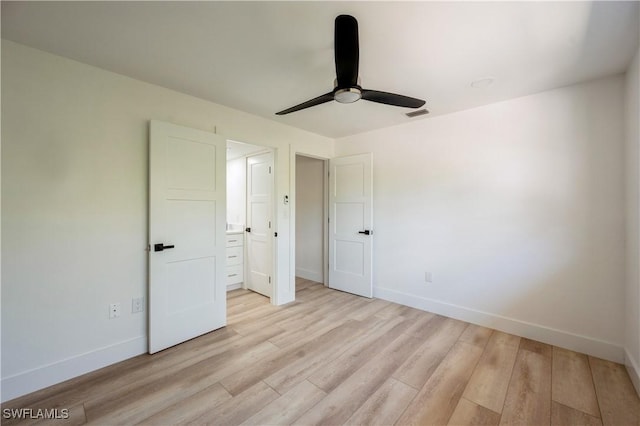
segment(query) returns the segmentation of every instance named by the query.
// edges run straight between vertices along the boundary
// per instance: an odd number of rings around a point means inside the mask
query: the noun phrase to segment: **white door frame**
[[[224,136],[228,143],[230,141],[237,143],[251,145],[264,148],[249,155],[244,155],[236,158],[238,159],[242,158],[245,162],[245,179],[247,174],[246,165],[246,160],[249,156],[258,155],[271,152],[273,156],[273,176],[272,181],[273,185],[272,192],[272,232],[278,232],[278,206],[276,202],[278,198],[278,183],[279,174],[278,159],[279,149],[253,141],[249,142],[236,138],[228,136]],[[272,292],[269,302],[273,305],[284,304],[279,302],[282,297],[280,296],[282,289],[278,282],[278,258],[277,254],[278,248],[278,243],[277,238],[272,238],[272,279],[273,283]],[[243,276],[247,277],[247,245],[245,240],[243,256],[245,260],[243,263]],[[247,289],[246,282],[246,278],[242,284],[242,289]],[[243,238],[247,235],[243,228]],[[245,223],[246,221],[246,210],[245,212]],[[246,187],[245,189],[245,199],[246,197]],[[246,209],[246,199],[245,201],[245,211]],[[288,300],[283,303],[288,303]]]
[[[273,184],[271,195],[272,198],[271,203],[272,224],[271,229],[272,232],[278,232],[278,205],[276,205],[278,189],[278,148],[274,148],[266,145],[263,145],[258,142],[246,142],[235,138],[227,137],[227,141],[231,141],[239,143],[243,143],[264,148],[249,155],[245,155],[237,158],[244,158],[245,164],[245,178],[247,174],[246,164],[247,158],[256,155],[264,154],[270,151],[273,155],[273,176],[272,180]],[[272,246],[271,255],[271,280],[273,284],[271,295],[269,299],[272,305],[277,305],[278,297],[278,238],[271,237]],[[243,265],[243,276],[247,277],[247,260],[248,256],[246,240],[243,253],[245,261]],[[247,289],[246,277],[242,284],[243,289]],[[246,222],[247,216],[246,207],[247,203],[245,198],[245,221]],[[246,232],[243,228],[243,238],[246,237]],[[245,197],[247,196],[245,187]]]

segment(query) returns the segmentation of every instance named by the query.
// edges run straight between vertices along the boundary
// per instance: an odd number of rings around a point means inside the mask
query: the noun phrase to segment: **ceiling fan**
[[[341,15],[335,18],[335,28],[334,43],[336,74],[335,86],[332,91],[300,104],[276,113],[276,115],[284,115],[334,100],[341,103],[352,103],[362,99],[383,104],[411,108],[419,108],[425,104],[424,100],[391,93],[374,90],[364,89],[358,83],[359,46],[358,37],[358,27],[357,20],[351,15]]]

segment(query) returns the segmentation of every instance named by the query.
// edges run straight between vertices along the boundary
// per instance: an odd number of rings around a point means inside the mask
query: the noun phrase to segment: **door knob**
[[[249,227],[248,227],[244,230],[249,233],[251,232],[251,228]]]
[[[359,234],[370,235],[374,232],[370,230],[363,230],[365,231],[360,231],[358,232]]]
[[[154,251],[157,252],[162,251],[166,249],[172,249],[176,246],[172,245],[165,245],[162,243],[157,243],[159,244],[154,244]]]

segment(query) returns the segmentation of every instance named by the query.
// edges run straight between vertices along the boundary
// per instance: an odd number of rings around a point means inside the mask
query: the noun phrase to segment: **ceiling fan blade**
[[[396,94],[381,91],[362,89],[362,99],[374,102],[390,105],[411,108],[417,108],[421,107],[425,104],[424,100]]]
[[[359,58],[358,23],[354,17],[349,15],[341,15],[335,18],[334,48],[335,56],[337,86],[340,88],[352,87],[357,85]]]
[[[333,91],[328,93],[327,93],[315,98],[292,107],[276,113],[276,115],[283,115],[287,114],[314,106],[328,102],[334,100],[334,95]]]

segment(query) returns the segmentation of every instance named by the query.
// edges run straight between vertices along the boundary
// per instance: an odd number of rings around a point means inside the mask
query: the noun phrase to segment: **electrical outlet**
[[[427,271],[426,273],[425,271],[425,282],[430,283],[432,283],[432,273]]]
[[[113,303],[109,305],[109,318],[112,319],[116,318],[121,316],[121,306],[119,302],[117,303]]]
[[[143,312],[144,310],[144,297],[139,297],[141,298],[133,298],[132,301],[132,313],[136,313]]]

